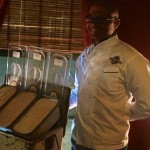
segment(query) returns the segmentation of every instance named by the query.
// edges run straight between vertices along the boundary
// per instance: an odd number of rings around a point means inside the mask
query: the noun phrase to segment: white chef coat
[[[77,107],[77,111],[72,132],[72,137],[76,140],[77,144],[81,145],[97,150],[113,150],[120,149],[125,146],[128,142],[128,134],[130,126],[128,122],[132,120],[143,119],[150,116],[150,65],[148,60],[139,53],[139,52],[129,45],[118,39],[117,34],[109,39],[100,43],[94,47],[93,43],[87,48],[82,53],[77,60],[76,65],[76,84],[78,88],[78,92],[77,96],[78,102]],[[135,100],[133,103],[133,96]]]

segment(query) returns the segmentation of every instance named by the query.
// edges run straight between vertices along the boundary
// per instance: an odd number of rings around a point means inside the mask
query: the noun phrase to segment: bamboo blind
[[[24,45],[31,45],[40,47],[44,47],[56,50],[71,51],[81,51],[83,48],[83,37],[82,24],[83,26],[82,19],[82,0],[65,0],[61,1],[57,0],[11,0],[10,7],[8,11],[2,26],[0,34],[0,47],[5,48],[10,43],[18,43]]]

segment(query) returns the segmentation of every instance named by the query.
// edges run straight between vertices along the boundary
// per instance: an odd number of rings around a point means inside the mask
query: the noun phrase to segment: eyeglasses
[[[100,24],[104,24],[110,21],[114,21],[118,18],[114,17],[108,18],[97,17],[93,17],[89,15],[85,17],[87,18],[84,20],[88,23]]]

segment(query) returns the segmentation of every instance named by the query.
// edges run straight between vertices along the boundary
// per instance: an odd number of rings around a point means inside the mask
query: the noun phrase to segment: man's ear
[[[116,19],[114,25],[115,23],[115,30],[119,27],[120,23],[120,19]]]

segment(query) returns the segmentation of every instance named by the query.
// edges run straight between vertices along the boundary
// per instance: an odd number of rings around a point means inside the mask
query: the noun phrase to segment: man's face
[[[107,39],[112,36],[119,25],[120,21],[118,18],[118,12],[108,13],[108,11],[99,4],[100,5],[94,5],[90,8],[88,16],[86,17],[87,27],[89,34],[90,35],[92,39],[94,39],[96,43],[99,43]]]

